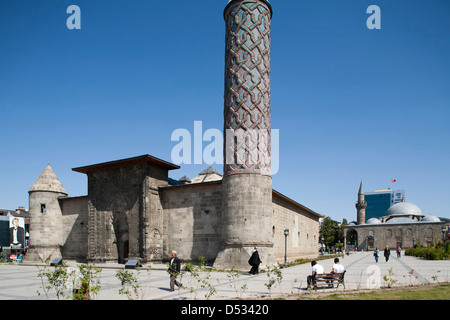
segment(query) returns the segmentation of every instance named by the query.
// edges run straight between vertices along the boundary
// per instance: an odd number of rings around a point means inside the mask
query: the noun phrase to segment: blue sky
[[[86,195],[87,177],[70,169],[76,167],[147,154],[171,161],[171,150],[178,143],[170,141],[173,130],[184,128],[193,133],[194,121],[202,121],[203,130],[223,127],[224,36],[225,27],[222,15],[227,0],[169,1],[130,0],[124,1],[0,0],[0,195],[0,207],[10,209],[28,205],[28,190],[49,162],[70,196]],[[386,188],[405,189],[407,201],[417,204],[424,213],[450,217],[448,198],[450,194],[450,2],[446,0],[321,0],[273,0],[272,43],[272,128],[280,131],[280,167],[273,179],[274,189],[319,213],[339,221],[356,219],[355,202],[360,180],[367,192]],[[66,7],[77,4],[81,10],[81,30],[68,30]],[[368,30],[366,8],[377,4],[381,10],[381,30]],[[195,177],[205,165],[181,165],[181,169],[169,173],[172,178]],[[223,166],[214,165],[221,173]]]

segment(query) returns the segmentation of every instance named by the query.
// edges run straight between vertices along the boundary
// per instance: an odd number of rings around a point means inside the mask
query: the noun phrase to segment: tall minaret
[[[361,180],[360,187],[358,193],[358,201],[355,205],[355,206],[357,210],[357,225],[365,224],[365,210],[367,206],[367,202],[365,202],[364,192],[363,189],[362,182]]]
[[[270,265],[276,261],[273,252],[272,229],[272,189],[270,145],[271,116],[270,95],[270,52],[272,7],[267,0],[230,0],[224,11],[226,26],[224,117],[224,176],[222,182],[222,248],[215,261],[215,266],[224,268],[229,267],[248,268],[248,258],[256,246],[264,265]]]
[[[62,258],[61,248],[63,245],[63,228],[62,213],[59,201],[60,197],[67,197],[68,194],[57,177],[49,163],[29,191],[30,230],[30,248],[27,254],[26,259],[30,261],[40,261],[38,262],[50,261],[56,258]]]

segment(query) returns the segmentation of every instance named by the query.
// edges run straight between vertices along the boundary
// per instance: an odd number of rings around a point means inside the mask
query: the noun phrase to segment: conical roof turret
[[[57,177],[49,163],[44,170],[30,189],[28,193],[39,191],[53,192],[60,193],[67,195],[68,194]]]

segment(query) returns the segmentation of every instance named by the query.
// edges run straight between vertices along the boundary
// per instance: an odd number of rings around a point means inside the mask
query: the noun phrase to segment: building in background
[[[369,193],[374,196],[372,201],[373,207],[377,207],[380,213],[378,217],[368,217],[367,212],[369,208],[369,202],[366,195],[363,191],[362,182],[361,182],[355,207],[357,212],[357,220],[350,223],[344,227],[345,244],[347,249],[368,250],[381,249],[388,245],[391,248],[400,247],[404,249],[419,244],[425,246],[442,241],[442,228],[448,226],[450,220],[446,218],[437,216],[430,214],[424,214],[418,206],[412,203],[404,202],[404,191],[389,191],[391,190]],[[386,208],[387,204],[393,204],[391,205]],[[382,213],[383,208],[387,209]]]
[[[394,190],[389,189],[385,190],[375,190],[375,192],[370,192],[364,193],[365,202],[368,204],[365,210],[365,222],[372,218],[380,218],[384,216],[386,212],[392,205],[406,201],[405,200],[405,190]]]

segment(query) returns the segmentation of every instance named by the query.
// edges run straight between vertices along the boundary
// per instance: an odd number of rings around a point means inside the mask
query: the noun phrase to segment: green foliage
[[[4,250],[0,252],[0,262],[7,262],[8,258],[8,254],[7,251]]]
[[[425,285],[410,287],[406,290],[402,287],[378,290],[367,292],[344,293],[323,295],[318,296],[316,295],[302,295],[297,299],[302,300],[359,300],[357,301],[365,300],[369,300],[373,301],[378,300],[388,301],[397,300],[411,300],[415,301],[420,300],[425,300],[429,301],[438,300],[447,300],[450,295],[450,284],[439,284],[437,285]]]
[[[444,250],[442,247],[442,243],[438,242],[438,244],[434,246],[430,246],[426,248],[417,245],[416,247],[406,249],[405,255],[419,257],[428,260],[450,260],[450,242],[447,242],[444,247]]]
[[[61,266],[56,266],[54,269],[47,266],[44,267],[44,269],[39,269],[38,277],[41,279],[41,288],[49,299],[49,293],[53,290],[55,290],[57,299],[65,298],[65,292],[68,286],[68,279],[69,275],[66,264],[63,262]],[[40,295],[40,291],[37,291],[37,294]]]
[[[248,288],[247,284],[245,283],[241,285],[239,280],[241,276],[242,272],[238,270],[233,266],[232,269],[227,272],[227,278],[228,276],[230,282],[229,287],[234,289],[236,293],[238,299],[240,299],[241,298],[243,294]]]
[[[206,265],[207,261],[205,257],[201,256],[199,257],[198,258],[198,262],[199,266],[201,269],[205,269],[206,267]]]
[[[76,280],[77,284],[77,289],[74,288],[73,297],[72,295],[73,300],[91,300],[97,295],[101,288],[100,281],[97,277],[101,273],[102,269],[90,264],[81,264],[78,269],[78,276]]]
[[[188,262],[188,263],[185,264],[183,268],[183,271],[187,272],[190,273],[188,272],[193,272],[194,268],[194,265],[193,264]]]
[[[68,290],[72,289],[73,296],[71,296],[73,300],[89,300],[99,292],[100,288],[100,280],[97,279],[97,275],[103,270],[92,265],[81,264],[78,268],[68,268],[65,262],[63,261],[62,265],[53,267],[46,266],[42,269],[39,269],[38,277],[41,279],[41,288],[48,298],[50,298],[49,294],[54,290],[58,300],[62,298],[66,299],[70,298],[66,294]],[[41,293],[38,289],[37,294],[40,295]]]
[[[217,293],[215,287],[210,283],[211,275],[211,269],[206,268],[206,257],[198,257],[198,265],[196,266],[191,263],[186,263],[183,269],[183,272],[188,273],[190,276],[189,286],[184,288],[189,290],[194,299],[197,297],[199,290],[204,290],[206,299],[210,299],[213,295]]]
[[[325,217],[321,225],[319,230],[320,236],[319,242],[322,243],[322,237],[323,239],[323,243],[328,247],[333,247],[338,243],[343,242],[344,238],[344,233],[343,229],[344,223],[340,225],[337,221],[332,220],[330,217]]]
[[[267,271],[267,275],[269,279],[269,280],[265,285],[268,289],[269,290],[269,294],[271,294],[272,287],[274,287],[277,282],[281,293],[281,284],[283,277],[281,270],[278,266],[273,267],[275,268],[269,268]]]
[[[121,269],[116,271],[116,278],[118,278],[121,283],[121,287],[119,290],[119,294],[123,294],[127,296],[128,300],[133,300],[133,295],[137,298],[139,297],[139,293],[138,291],[140,287],[138,283],[137,275],[135,275],[131,272],[127,270]],[[137,268],[137,272],[139,275],[139,271]]]
[[[389,275],[385,275],[383,278],[383,279],[387,284],[388,288],[392,288],[393,284],[397,282],[397,280],[393,279],[393,277],[395,274],[392,269],[391,267],[388,271]]]

